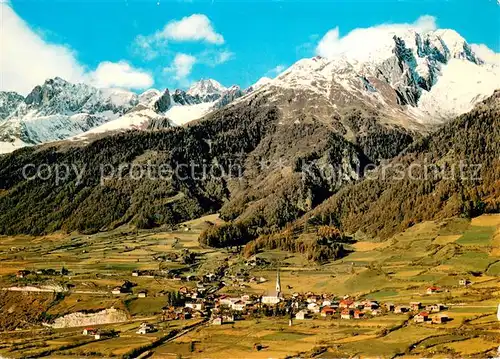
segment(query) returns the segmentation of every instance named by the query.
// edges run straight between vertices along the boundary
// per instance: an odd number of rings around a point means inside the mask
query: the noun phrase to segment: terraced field
[[[287,318],[264,317],[247,319],[223,326],[202,325],[180,337],[155,346],[149,353],[154,358],[281,358],[293,355],[304,357],[392,357],[396,356],[419,357],[481,357],[496,354],[500,336],[500,326],[495,315],[500,296],[500,261],[499,242],[500,214],[475,218],[471,221],[456,219],[418,224],[385,242],[358,241],[352,245],[353,252],[343,259],[323,265],[309,262],[301,256],[280,251],[269,251],[257,255],[271,264],[252,268],[245,265],[246,259],[226,251],[200,247],[197,238],[208,222],[221,223],[216,215],[183,224],[178,230],[158,233],[120,228],[114,231],[89,236],[80,234],[39,237],[0,237],[0,286],[4,289],[0,294],[0,355],[13,358],[32,357],[74,358],[125,357],[135,349],[151,345],[175,330],[192,324],[194,320],[161,322],[161,312],[166,300],[159,293],[195,284],[166,278],[132,277],[131,272],[139,269],[150,270],[183,268],[186,275],[207,273],[227,259],[232,272],[246,270],[253,276],[269,279],[263,283],[247,283],[245,288],[227,285],[219,292],[234,294],[265,294],[274,292],[275,263],[280,262],[282,288],[286,297],[296,292],[332,293],[338,297],[347,295],[360,299],[370,299],[404,305],[412,301],[420,301],[425,304],[444,303],[448,308],[445,312],[452,320],[445,324],[415,324],[404,314],[387,314],[355,320],[318,317],[303,321],[295,320],[290,328]],[[112,307],[125,311],[130,318],[126,323],[101,325],[119,332],[119,337],[98,341],[81,335],[81,328],[54,329],[43,327],[41,323],[69,313],[84,311],[92,312]],[[34,270],[63,267],[69,270],[69,275],[31,278],[16,278],[15,273],[21,269]],[[186,249],[197,254],[196,266],[173,262],[158,262],[155,257],[168,253],[182,254]],[[70,285],[70,291],[63,294],[48,292],[13,292],[5,290],[14,286],[51,287]],[[134,282],[133,294],[111,295],[111,289],[127,280]],[[142,320],[157,324],[159,332],[142,336],[135,333]],[[426,288],[432,284],[443,289],[438,294],[426,294]],[[468,278],[472,284],[466,287],[459,285],[459,279]],[[136,292],[147,289],[148,297],[138,299]]]

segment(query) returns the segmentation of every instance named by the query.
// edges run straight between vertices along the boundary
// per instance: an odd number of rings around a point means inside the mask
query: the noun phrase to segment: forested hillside
[[[301,218],[315,224],[333,224],[350,233],[362,228],[370,234],[386,235],[423,219],[441,216],[498,210],[499,93],[470,113],[460,117],[429,137],[418,140],[394,161],[405,166],[420,160],[446,167],[462,161],[482,164],[481,181],[431,179],[420,181],[401,180],[395,181],[387,177],[363,180],[367,166],[374,166],[395,156],[420,136],[398,127],[386,125],[374,115],[361,109],[347,110],[329,122],[312,117],[298,121],[283,121],[281,111],[268,103],[265,97],[257,97],[249,105],[244,102],[228,106],[189,126],[160,130],[128,132],[98,139],[85,146],[65,143],[49,146],[22,149],[0,158],[0,234],[24,233],[39,234],[62,230],[88,233],[105,230],[127,223],[143,228],[171,225],[219,210],[223,219],[242,224],[253,237],[280,231],[286,224]],[[42,164],[47,172],[63,166],[71,169],[68,176],[56,182],[52,176],[49,180],[23,178],[23,168],[29,164],[28,177]],[[171,177],[160,177],[162,164],[177,170]],[[138,178],[134,175],[138,165],[149,170],[148,175]]]
[[[334,224],[346,232],[353,233],[360,230],[369,235],[376,235],[386,237],[424,220],[456,216],[473,217],[485,212],[500,212],[500,90],[478,106],[471,112],[463,115],[443,127],[432,135],[417,141],[391,162],[369,175],[367,179],[345,187],[303,218],[310,223],[323,223]]]
[[[188,126],[162,130],[134,131],[97,139],[87,145],[65,143],[22,149],[0,158],[0,233],[11,234],[19,233],[40,234],[59,230],[89,232],[105,230],[127,223],[143,228],[174,224],[222,209],[223,216],[227,219],[239,218],[253,226],[278,228],[306,213],[345,184],[360,178],[364,166],[387,156],[394,156],[411,142],[412,136],[401,129],[384,126],[358,111],[335,120],[334,127],[313,119],[299,123],[281,122],[281,113],[277,108],[268,104],[265,97],[253,99],[251,105],[243,104],[226,107]],[[61,166],[69,169],[68,176],[57,182],[53,176],[46,180],[35,177],[37,168],[42,168],[43,178],[47,172],[54,174]],[[153,173],[137,179],[134,175],[137,165],[142,165]],[[166,179],[160,176],[163,164],[178,171]],[[337,176],[325,176],[318,172],[323,165]],[[28,165],[28,179],[23,177],[23,168]],[[301,173],[303,165],[309,168],[306,174]],[[360,126],[366,120],[366,128]]]

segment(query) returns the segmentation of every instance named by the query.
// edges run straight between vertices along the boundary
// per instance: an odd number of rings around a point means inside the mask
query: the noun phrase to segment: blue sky
[[[234,84],[249,86],[264,75],[273,76],[276,68],[290,65],[301,58],[314,56],[317,43],[330,30],[338,26],[341,36],[345,36],[350,30],[386,23],[412,23],[423,15],[434,16],[439,28],[453,28],[470,43],[484,44],[496,52],[500,52],[500,7],[496,0],[455,1],[434,0],[402,1],[382,0],[309,2],[303,1],[179,1],[151,0],[133,1],[129,0],[51,1],[13,0],[8,4],[2,3],[2,7],[10,6],[12,11],[2,10],[2,20],[17,16],[24,26],[16,26],[11,37],[22,31],[34,31],[30,38],[39,46],[51,46],[64,52],[64,56],[53,55],[57,58],[68,57],[76,77],[103,67],[101,73],[138,72],[137,76],[147,73],[154,82],[153,87],[183,87],[200,78],[213,78],[227,86]],[[200,14],[194,23],[200,24],[199,36],[164,30],[167,24],[188,18],[194,14]],[[2,72],[2,90],[9,85],[9,78],[15,78],[15,68],[7,75]],[[150,81],[137,77],[139,85],[122,87],[148,87]],[[39,36],[41,43],[36,40],[32,36]],[[121,64],[120,68],[111,66]],[[143,47],[138,39],[142,39]]]

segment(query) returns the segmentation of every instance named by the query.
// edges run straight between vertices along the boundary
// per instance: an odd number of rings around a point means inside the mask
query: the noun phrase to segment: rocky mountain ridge
[[[37,86],[25,97],[13,92],[0,92],[0,153],[10,152],[21,147],[68,139],[79,140],[88,138],[98,134],[103,134],[132,129],[142,130],[166,125],[171,126],[180,125],[200,117],[214,109],[220,108],[243,94],[239,87],[234,86],[227,89],[213,80],[203,80],[193,85],[189,91],[166,89],[162,92],[153,88],[140,94],[120,89],[99,89],[83,84],[72,84],[60,78],[48,79],[44,84]],[[151,120],[155,123],[150,126]]]
[[[317,57],[300,60],[273,79],[264,77],[248,88],[243,90],[237,86],[226,88],[215,80],[205,79],[194,84],[187,90],[160,91],[152,89],[139,94],[117,89],[96,89],[84,84],[71,84],[57,78],[36,87],[25,99],[14,93],[0,93],[0,152],[9,152],[19,147],[66,139],[89,140],[97,134],[101,136],[130,129],[140,130],[185,124],[213,113],[230,104],[273,106],[281,111],[281,122],[306,123],[317,120],[333,128],[341,135],[349,139],[356,137],[344,119],[354,112],[360,112],[362,116],[390,129],[397,128],[411,135],[427,133],[458,115],[470,111],[475,104],[492,94],[500,82],[500,64],[489,63],[476,54],[463,37],[453,30],[439,30],[422,32],[401,29],[380,34],[364,47],[358,46],[341,49],[329,58]]]
[[[329,58],[318,57],[300,60],[275,78],[254,91],[253,96],[265,97],[288,113],[290,119],[294,121],[310,117],[322,118],[328,123],[331,118],[341,115],[343,110],[355,107],[377,113],[382,123],[399,125],[412,130],[426,131],[456,116],[471,110],[475,104],[491,95],[500,83],[500,64],[487,63],[475,54],[470,46],[459,34],[452,30],[439,30],[422,33],[412,30],[393,32],[380,37],[379,42],[366,49],[360,46],[347,49]],[[294,102],[304,109],[289,105]]]

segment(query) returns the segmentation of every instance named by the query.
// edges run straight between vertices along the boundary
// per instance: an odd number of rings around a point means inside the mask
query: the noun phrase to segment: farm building
[[[246,303],[244,301],[240,300],[236,301],[237,302],[232,303],[232,309],[236,311],[244,311],[246,306]]]
[[[428,312],[420,312],[419,314],[415,315],[414,320],[415,323],[422,323],[428,320],[429,314]]]
[[[350,319],[352,318],[351,311],[346,309],[341,312],[341,319]]]
[[[421,309],[422,305],[421,302],[410,302],[410,308],[412,311],[416,311],[420,309]]]
[[[223,321],[221,316],[216,316],[218,317],[213,318],[211,322],[212,325],[222,325]]]
[[[137,332],[135,333],[140,334],[144,334],[142,335],[149,333],[156,331],[155,330],[154,326],[150,324],[146,323],[142,323]]]
[[[315,313],[317,313],[321,310],[320,309],[319,305],[315,302],[312,302],[307,305],[307,309]]]
[[[372,301],[364,301],[362,304],[364,309],[367,310],[371,310],[379,308],[379,306],[378,302]]]
[[[122,292],[122,288],[120,287],[114,287],[111,292],[112,294],[117,295],[121,294]]]
[[[298,320],[303,320],[308,319],[309,315],[308,317],[308,312],[304,310],[302,310],[300,311],[295,314],[295,318]]]
[[[446,315],[443,314],[439,315],[435,315],[432,319],[432,323],[435,324],[441,324],[446,323],[449,319],[450,318]]]
[[[203,302],[199,300],[195,302],[187,302],[185,303],[185,307],[200,311],[203,311],[205,308],[205,306]]]
[[[346,299],[339,301],[339,307],[342,308],[352,308],[353,304],[354,306],[354,301]]]
[[[459,285],[462,286],[467,286],[471,284],[470,280],[468,279],[462,278],[464,279],[460,279],[459,281]]]
[[[328,306],[326,306],[321,309],[321,315],[322,317],[333,316],[335,313],[335,309]]]
[[[427,294],[433,294],[441,292],[441,288],[440,288],[436,286],[431,286],[427,288],[426,291]]]
[[[87,335],[91,336],[97,334],[98,330],[94,328],[85,328],[82,333],[82,334],[87,336]]]
[[[409,311],[411,309],[405,306],[396,306],[394,309],[394,313],[398,314],[403,313],[405,313]]]
[[[29,275],[31,272],[27,270],[20,270],[16,273],[16,277],[19,278],[23,278]]]

